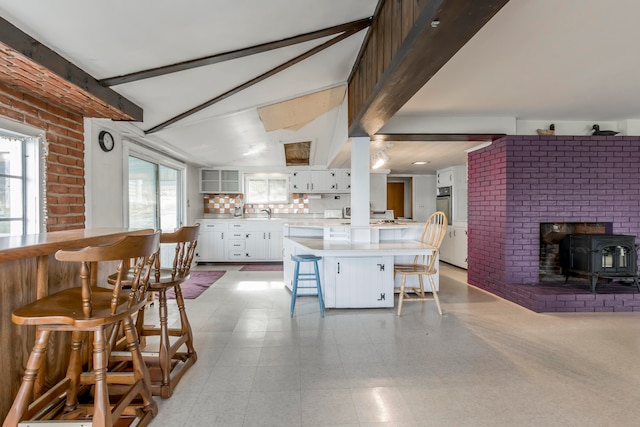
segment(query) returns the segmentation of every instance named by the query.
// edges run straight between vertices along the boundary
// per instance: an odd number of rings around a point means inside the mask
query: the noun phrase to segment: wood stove
[[[637,269],[637,247],[635,243],[636,236],[612,234],[569,234],[560,241],[560,262],[563,274],[568,281],[570,275],[586,275],[591,277],[591,290],[594,294],[598,278],[615,279],[631,279],[640,292]]]

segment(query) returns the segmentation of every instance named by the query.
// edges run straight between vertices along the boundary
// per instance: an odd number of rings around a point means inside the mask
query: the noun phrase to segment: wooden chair
[[[171,396],[175,387],[183,375],[197,360],[197,355],[193,343],[193,335],[186,311],[181,287],[182,283],[188,279],[196,248],[200,224],[189,226],[184,226],[172,233],[161,233],[160,244],[175,244],[175,253],[171,268],[161,268],[161,258],[159,253],[156,259],[156,264],[154,274],[148,288],[150,292],[156,293],[159,312],[159,325],[144,325],[146,305],[139,310],[136,322],[136,328],[141,339],[150,336],[159,336],[159,342],[158,351],[143,350],[143,357],[149,367],[159,368],[160,378],[152,374],[151,388],[154,395],[166,398]],[[180,320],[180,328],[169,328],[168,323],[167,290],[174,289]],[[111,362],[126,362],[130,357],[129,352],[114,351],[111,355]],[[180,351],[184,345],[186,351]]]
[[[125,423],[137,420],[140,426],[147,425],[157,413],[157,404],[153,399],[150,387],[150,376],[141,354],[132,317],[145,303],[146,291],[159,245],[160,233],[128,236],[111,245],[89,247],[73,251],[59,251],[54,255],[59,261],[80,263],[79,276],[81,287],[72,287],[35,301],[12,312],[12,321],[19,325],[36,325],[35,344],[28,360],[21,385],[2,427],[14,427],[19,425],[31,425],[30,421],[67,420],[65,425],[88,425],[104,427],[115,426],[124,415]],[[65,377],[34,400],[34,384],[46,358],[46,350],[51,332],[71,331],[70,359]],[[109,341],[107,337],[114,326],[121,324],[134,368],[130,373],[112,372],[108,370]],[[119,261],[114,288],[99,287],[91,281],[99,262]],[[129,268],[131,260],[135,261],[134,274],[127,289],[122,288],[121,278],[125,269]],[[118,397],[110,396],[110,390],[113,385],[126,391]],[[82,356],[87,350],[87,346],[91,347],[92,358],[87,365]],[[92,340],[83,346],[84,336],[92,336]],[[119,399],[116,403],[110,399]]]
[[[434,248],[433,254],[427,255],[416,255],[412,264],[396,264],[394,267],[394,280],[397,274],[402,276],[401,284],[400,288],[394,288],[399,292],[398,313],[400,317],[404,302],[415,301],[422,301],[435,300],[439,314],[442,315],[442,311],[439,300],[435,284],[432,276],[437,273],[437,266],[438,252],[446,233],[448,221],[445,213],[441,212],[436,212],[427,219],[421,237],[421,242]],[[417,276],[420,287],[406,287],[406,280],[407,276]],[[428,296],[424,289],[424,284],[423,275],[428,278],[433,296]],[[413,291],[413,295],[409,295],[409,291]]]

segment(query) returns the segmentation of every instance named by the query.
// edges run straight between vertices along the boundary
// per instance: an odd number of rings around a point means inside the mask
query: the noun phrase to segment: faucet
[[[268,208],[262,209],[262,212],[266,212],[268,216],[269,219],[271,219],[271,214],[272,216],[271,209],[267,207]]]

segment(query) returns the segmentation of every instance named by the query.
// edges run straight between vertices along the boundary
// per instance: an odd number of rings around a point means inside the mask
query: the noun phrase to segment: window
[[[0,236],[31,234],[39,232],[39,221],[40,197],[38,184],[39,180],[39,171],[38,138],[19,134],[4,130],[0,130]]]
[[[164,231],[172,231],[178,228],[182,223],[182,175],[181,170],[135,157],[129,156],[129,226],[133,228],[147,228],[160,229]]]
[[[289,194],[288,190],[289,186],[288,178],[288,174],[265,174],[253,173],[244,175],[244,186],[245,190],[244,199],[244,203],[250,204],[289,203]]]

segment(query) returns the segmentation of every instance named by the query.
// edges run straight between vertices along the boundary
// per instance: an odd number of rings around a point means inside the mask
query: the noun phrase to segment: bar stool
[[[291,258],[295,263],[292,287],[292,292],[290,313],[290,317],[293,317],[298,289],[309,289],[316,288],[317,290],[319,305],[320,307],[321,317],[324,317],[324,305],[318,266],[318,261],[322,259],[321,257],[313,255],[302,254],[300,255],[292,255]],[[300,263],[304,262],[313,262],[314,273],[300,273]],[[315,281],[315,286],[299,286],[298,281]]]
[[[181,284],[189,279],[191,267],[196,248],[200,225],[196,224],[191,226],[184,226],[171,233],[161,233],[160,244],[175,244],[175,253],[172,260],[172,268],[161,268],[161,257],[159,253],[156,258],[155,273],[149,283],[148,291],[158,293],[159,325],[144,325],[146,305],[139,310],[136,322],[136,329],[141,340],[149,336],[159,336],[159,344],[157,352],[143,349],[143,355],[145,362],[150,366],[158,366],[161,374],[159,379],[152,375],[151,388],[153,395],[168,399],[172,394],[175,387],[185,373],[197,360],[197,355],[193,343],[193,333],[187,315],[181,288]],[[176,302],[179,312],[180,328],[169,328],[168,323],[167,291],[171,289],[175,290]],[[110,358],[111,363],[125,362],[131,359],[129,352],[113,351]],[[127,273],[125,280],[131,279],[132,270]],[[109,281],[115,280],[115,276],[110,276]]]
[[[72,287],[37,300],[12,312],[12,321],[19,325],[35,325],[36,340],[26,365],[24,377],[14,401],[4,422],[3,427],[44,423],[48,420],[66,420],[66,425],[86,424],[87,419],[93,427],[108,427],[116,425],[123,416],[125,424],[137,421],[139,426],[146,426],[156,414],[158,409],[151,393],[149,372],[142,358],[132,317],[145,303],[146,292],[160,238],[159,233],[128,236],[111,245],[96,246],[74,251],[59,250],[55,255],[58,261],[80,263],[79,274],[80,287]],[[34,386],[47,356],[46,352],[51,332],[71,331],[71,340],[69,362],[65,377],[36,398],[34,394]],[[109,371],[108,356],[111,349],[107,338],[108,332],[121,324],[133,364],[133,372],[125,374]],[[113,288],[99,287],[92,281],[99,263],[119,261],[117,279]],[[132,260],[135,273],[128,289],[122,289],[121,276]],[[87,352],[87,346],[92,347],[89,353],[92,357],[87,365],[81,356]],[[83,336],[92,335],[92,341],[83,346]],[[114,387],[122,392],[117,397],[110,393]],[[77,281],[71,278],[71,283],[75,285]]]

